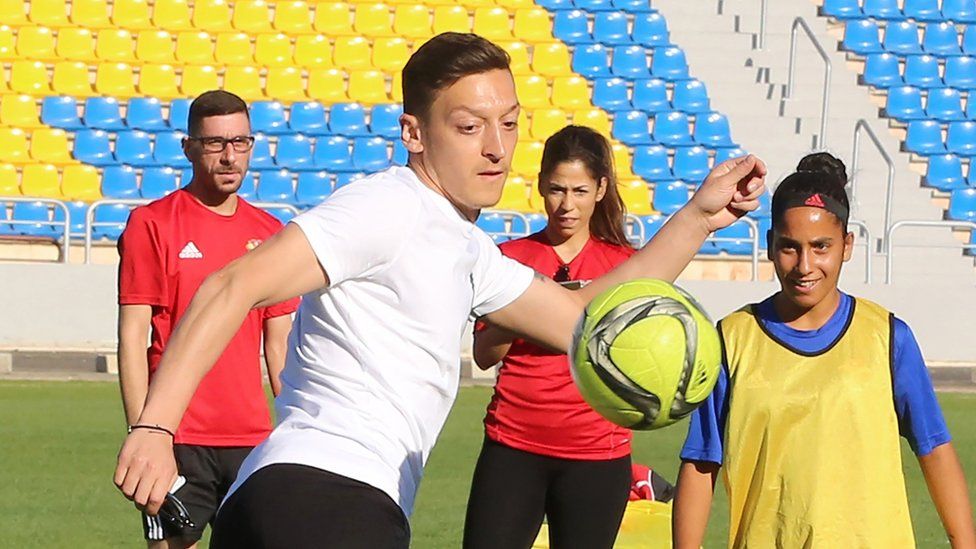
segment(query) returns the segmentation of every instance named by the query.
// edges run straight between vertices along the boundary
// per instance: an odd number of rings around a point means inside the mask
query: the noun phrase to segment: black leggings
[[[475,470],[467,510],[464,534],[464,549],[524,549],[532,546],[545,515],[548,520],[550,544],[554,549],[580,548],[585,549],[612,548],[627,504],[631,480],[630,456],[611,460],[591,461],[560,459],[525,452],[486,439]]]

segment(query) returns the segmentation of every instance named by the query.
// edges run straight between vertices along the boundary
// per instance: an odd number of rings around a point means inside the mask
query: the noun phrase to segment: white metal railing
[[[885,243],[886,251],[886,265],[885,284],[891,284],[893,276],[894,257],[894,251],[893,238],[896,231],[901,228],[909,226],[918,227],[960,228],[976,230],[976,222],[957,220],[944,220],[940,221],[928,220],[903,220],[894,223],[886,229]],[[976,245],[963,243],[959,245],[964,249],[969,249],[976,248]]]
[[[45,224],[52,226],[63,226],[63,233],[61,241],[61,254],[60,263],[67,263],[69,262],[71,224],[70,211],[65,203],[59,200],[48,198],[22,197],[0,197],[0,204],[5,203],[37,203],[52,204],[63,211],[64,215],[63,221],[53,220],[49,221],[31,220],[20,220],[14,219],[6,220],[3,222],[14,226],[19,225]]]
[[[795,76],[795,67],[797,36],[798,29],[802,28],[817,51],[825,65],[824,80],[822,90],[822,98],[820,133],[817,143],[817,148],[826,149],[827,135],[828,111],[832,65],[830,58],[803,17],[795,17],[791,29],[788,81],[784,96],[787,100],[792,98]]]
[[[859,235],[864,237],[857,239],[864,243],[865,249],[865,254],[864,258],[865,264],[865,283],[870,284],[873,277],[871,249],[873,243],[870,231],[868,227],[863,221],[855,220],[848,220],[848,227],[856,227],[861,230]],[[855,246],[857,245],[857,241],[855,241]]]
[[[646,230],[642,219],[635,215],[627,213],[626,216],[626,220],[625,229],[630,229],[631,227],[637,229],[637,234],[633,234],[630,230],[625,231],[629,240],[634,241],[635,239],[629,237],[639,237],[636,242],[639,246],[643,246],[646,241]]]
[[[729,226],[731,227],[739,223],[745,223],[749,229],[750,236],[749,239],[751,246],[750,258],[751,262],[751,281],[758,281],[759,261],[759,243],[760,239],[758,222],[751,218],[744,216]],[[727,242],[736,243],[741,241],[741,238],[729,237],[718,237],[711,235],[705,240],[708,242]]]
[[[886,233],[889,227],[892,207],[895,172],[894,162],[884,148],[876,134],[865,119],[859,119],[855,125],[852,160],[851,198],[853,203],[857,204],[857,181],[859,169],[860,140],[862,131],[867,134],[887,165],[887,176],[884,213],[884,223],[883,227]]]
[[[766,26],[768,11],[768,0],[762,0],[760,8],[759,33],[758,36],[758,50],[765,50]]]

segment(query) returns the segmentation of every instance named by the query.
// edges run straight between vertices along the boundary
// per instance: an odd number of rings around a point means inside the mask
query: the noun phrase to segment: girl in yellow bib
[[[724,346],[724,368],[712,396],[693,414],[684,448],[674,511],[674,539],[676,548],[698,548],[703,541],[715,482],[721,469],[730,502],[730,548],[902,548],[915,546],[900,458],[899,435],[906,437],[918,457],[930,493],[954,548],[976,548],[968,488],[917,344],[908,325],[877,304],[842,293],[837,287],[842,264],[852,256],[853,234],[847,231],[849,204],[845,191],[846,171],[842,162],[825,152],[807,156],[774,192],[768,252],[780,283],[780,291],[760,303],[744,307],[718,323]]]

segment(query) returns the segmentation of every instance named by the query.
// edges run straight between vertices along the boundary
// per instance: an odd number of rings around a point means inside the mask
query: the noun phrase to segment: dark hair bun
[[[841,160],[826,152],[819,152],[810,154],[802,158],[797,166],[797,171],[819,172],[828,175],[831,183],[841,190],[846,187],[848,180],[845,164]]]

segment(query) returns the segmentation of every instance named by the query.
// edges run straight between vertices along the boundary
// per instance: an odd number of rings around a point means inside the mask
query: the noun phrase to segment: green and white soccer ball
[[[571,374],[585,401],[610,422],[632,429],[649,430],[667,426],[687,416],[705,400],[715,385],[721,366],[721,345],[718,333],[709,317],[695,300],[680,288],[661,280],[638,279],[615,286],[596,297],[587,307],[575,330],[570,355]]]

